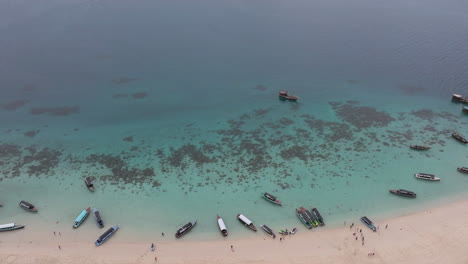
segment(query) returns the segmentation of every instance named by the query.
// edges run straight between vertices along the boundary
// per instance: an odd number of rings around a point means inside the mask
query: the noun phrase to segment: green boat
[[[282,202],[278,200],[277,201],[277,197],[270,194],[266,192],[264,192],[263,194],[262,192],[262,197],[266,200],[277,205],[282,205]]]
[[[317,220],[317,218],[308,210],[303,207],[300,208],[305,215],[310,219],[310,223],[315,227],[319,226],[320,224]]]

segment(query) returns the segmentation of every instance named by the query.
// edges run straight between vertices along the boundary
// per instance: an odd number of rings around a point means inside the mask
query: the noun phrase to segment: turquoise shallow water
[[[190,220],[199,219],[199,224],[185,240],[219,238],[215,214],[222,215],[233,237],[253,235],[234,218],[241,212],[258,225],[266,224],[277,230],[300,225],[293,210],[299,206],[317,206],[331,228],[352,221],[364,214],[374,219],[381,219],[464,198],[468,177],[456,171],[456,167],[468,165],[466,147],[449,137],[455,130],[467,136],[468,117],[461,113],[461,105],[450,102],[452,92],[466,94],[466,44],[464,5],[446,2],[442,8],[434,3],[420,12],[417,5],[402,1],[389,4],[361,1],[352,6],[336,1],[319,2],[295,1],[287,3],[265,1],[228,3],[209,1],[199,3],[138,1],[132,5],[118,1],[78,1],[68,4],[51,2],[47,9],[11,3],[1,29],[1,77],[0,199],[5,205],[1,210],[0,222],[16,221],[30,226],[25,232],[33,232],[43,226],[69,228],[80,211],[89,206],[100,208],[107,225],[121,223],[120,241],[146,241],[165,232],[169,240],[177,228]],[[89,219],[77,232],[66,234],[74,239],[94,239],[100,232]],[[390,188],[407,188],[419,194],[416,200],[401,199],[387,193]],[[32,216],[16,206],[21,198],[34,203],[41,211]],[[433,173],[442,178],[440,183],[417,181],[412,174],[417,172]],[[264,190],[276,194],[285,205],[281,208],[268,203],[259,196]],[[298,103],[278,101],[277,93],[281,88],[301,97]],[[81,180],[88,175],[96,178],[96,193],[89,193]],[[432,149],[425,152],[410,151],[410,144],[430,145]]]

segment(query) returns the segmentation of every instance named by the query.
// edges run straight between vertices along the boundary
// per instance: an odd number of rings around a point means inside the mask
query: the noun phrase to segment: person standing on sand
[[[155,257],[155,262],[157,262],[157,257]]]
[[[385,227],[386,230],[388,227],[388,223]]]
[[[234,249],[232,244],[231,247],[231,251],[234,252]]]
[[[164,232],[162,232],[162,236],[164,236]]]

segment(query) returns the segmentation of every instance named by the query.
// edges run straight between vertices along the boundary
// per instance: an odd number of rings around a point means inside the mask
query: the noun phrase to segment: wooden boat
[[[467,113],[468,113],[468,106],[464,106],[462,109],[462,112]]]
[[[294,96],[288,95],[288,92],[286,91],[280,91],[279,94],[279,98],[283,100],[296,101],[299,99],[298,97]]]
[[[73,228],[77,228],[85,221],[89,214],[91,210],[89,206],[88,208],[82,211],[77,217],[74,222],[73,227]]]
[[[24,209],[32,212],[37,212],[38,210],[35,206],[30,203],[29,203],[25,201],[20,201],[19,205]]]
[[[303,207],[300,207],[300,208],[305,215],[310,219],[310,223],[315,227],[319,226],[320,224],[317,220],[315,216],[309,211]]]
[[[108,239],[119,229],[120,225],[116,225],[110,228],[99,237],[95,243],[96,246],[100,246],[101,245]]]
[[[322,226],[324,225],[324,221],[323,218],[319,212],[318,209],[314,208],[316,207],[311,207],[311,212],[315,215],[317,220],[320,224]]]
[[[225,224],[222,218],[218,215],[217,216],[217,222],[220,230],[223,236],[228,236],[228,232]]]
[[[456,102],[467,103],[468,103],[468,99],[463,98],[462,95],[456,94],[452,94],[452,101]]]
[[[423,146],[419,145],[411,145],[410,147],[411,149],[420,150],[428,150],[432,147]]]
[[[458,133],[452,133],[452,137],[459,141],[460,142],[465,143],[463,144],[468,144],[468,140],[466,139]]]
[[[296,209],[296,214],[300,221],[309,229],[311,229],[313,227],[311,223],[306,218],[308,217],[304,215],[301,210],[300,210],[296,208],[295,211]]]
[[[273,232],[274,231],[267,226],[265,225],[260,225],[260,228],[266,233],[272,237],[273,239],[276,238],[276,234]]]
[[[270,194],[266,192],[264,192],[263,194],[262,192],[262,197],[266,200],[277,205],[282,205],[282,202],[277,199],[277,197]]]
[[[197,221],[196,219],[195,221],[191,222],[189,222],[180,228],[176,231],[175,236],[176,238],[180,238],[181,237],[187,233],[196,225]]]
[[[390,193],[401,196],[411,198],[416,198],[416,193],[414,193],[414,192],[402,189],[397,189],[399,190],[389,190]]]
[[[94,192],[95,190],[95,188],[92,182],[92,181],[91,177],[86,177],[84,181],[86,186],[87,187],[89,191]]]
[[[242,223],[247,227],[252,230],[256,232],[257,230],[255,226],[252,222],[252,221],[248,219],[248,218],[241,214],[238,214],[237,216],[238,220]]]
[[[104,223],[101,215],[99,211],[95,208],[93,210],[94,216],[96,223],[97,224],[99,228],[103,228],[104,227]]]
[[[424,180],[433,181],[440,181],[440,178],[436,177],[434,176],[436,175],[424,173],[416,173],[415,176],[416,178]]]
[[[468,174],[468,168],[466,167],[460,167],[456,169],[459,170],[457,171]]]
[[[375,232],[376,232],[376,228],[372,221],[365,216],[362,216],[360,220],[368,227]]]
[[[24,228],[26,226],[24,225],[17,225],[14,223],[8,223],[10,224],[6,224],[0,225],[0,232],[9,231],[20,229]]]

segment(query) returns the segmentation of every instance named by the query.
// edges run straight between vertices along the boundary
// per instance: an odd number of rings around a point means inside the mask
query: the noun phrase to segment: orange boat
[[[299,98],[294,96],[288,95],[288,92],[286,91],[280,91],[279,94],[279,98],[283,100],[297,101]]]

